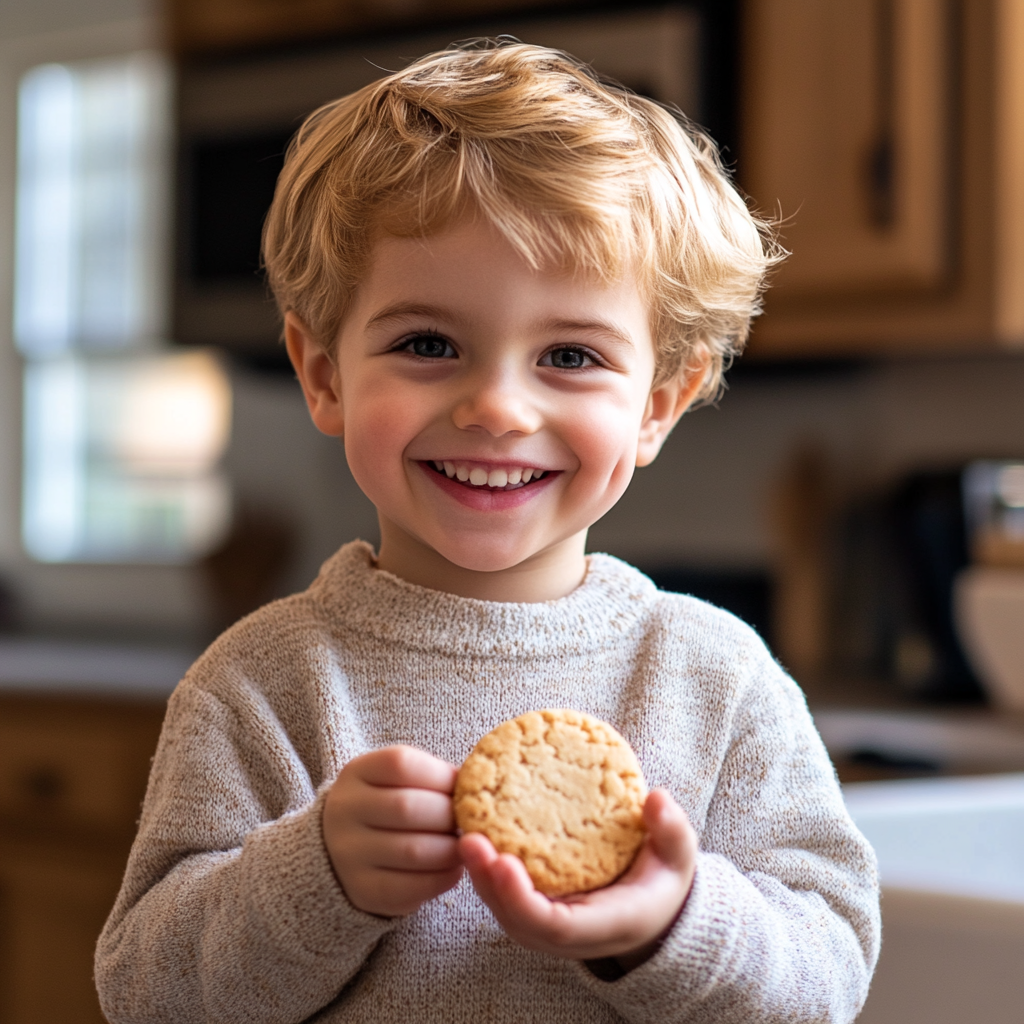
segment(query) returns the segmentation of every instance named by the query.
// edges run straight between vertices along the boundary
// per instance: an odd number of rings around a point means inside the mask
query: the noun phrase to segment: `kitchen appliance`
[[[948,469],[913,471],[882,492],[852,501],[839,522],[833,634],[833,664],[840,675],[864,675],[890,679],[906,694],[937,702],[982,702],[986,696],[963,650],[954,618],[954,586],[959,573],[970,564],[970,549],[963,494],[963,466]]]
[[[966,524],[974,565],[960,574],[955,587],[955,616],[959,637],[979,678],[996,705],[1009,709],[1024,710],[1024,462],[987,460],[971,463],[963,474],[963,494]]]
[[[955,594],[956,619],[960,637],[983,685],[995,704],[1007,710],[1024,711],[1024,568],[975,566],[963,572],[957,580]]]

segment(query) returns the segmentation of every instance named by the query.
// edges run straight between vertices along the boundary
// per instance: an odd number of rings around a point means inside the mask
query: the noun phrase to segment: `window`
[[[170,83],[169,67],[157,54],[139,53],[115,59],[38,66],[23,76],[19,90],[18,169],[14,327],[16,343],[25,360],[22,540],[30,554],[43,561],[173,561],[190,559],[218,542],[228,525],[230,505],[228,484],[219,466],[229,433],[230,389],[218,361],[203,351],[169,353],[165,345]]]

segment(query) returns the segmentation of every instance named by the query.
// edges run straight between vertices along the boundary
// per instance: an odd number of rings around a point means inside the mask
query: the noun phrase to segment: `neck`
[[[463,597],[489,601],[532,603],[554,600],[568,595],[582,583],[587,567],[585,552],[586,529],[508,568],[491,571],[470,570],[455,564],[395,524],[380,516],[381,544],[376,566],[413,584]]]

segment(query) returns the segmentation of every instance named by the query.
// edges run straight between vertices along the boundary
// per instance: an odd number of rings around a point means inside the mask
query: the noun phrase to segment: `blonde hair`
[[[263,251],[268,280],[282,313],[293,309],[329,353],[380,232],[407,238],[437,232],[471,211],[486,218],[535,269],[553,266],[613,281],[632,271],[649,306],[657,360],[656,383],[708,362],[700,397],[715,397],[730,359],[742,348],[759,307],[766,272],[779,257],[770,225],[751,214],[724,171],[714,143],[676,112],[597,76],[588,67],[560,51],[504,40],[477,40],[434,53],[311,114],[291,142],[264,229]]]

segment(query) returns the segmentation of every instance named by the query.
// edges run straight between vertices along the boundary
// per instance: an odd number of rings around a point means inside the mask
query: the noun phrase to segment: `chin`
[[[464,551],[456,551],[452,552],[442,551],[440,553],[450,562],[460,568],[471,571],[488,573],[497,572],[513,568],[531,556],[508,555],[491,552],[482,552],[478,554],[468,554]]]
[[[500,545],[480,543],[469,545],[462,544],[442,545],[435,547],[436,551],[454,565],[466,570],[477,572],[498,572],[512,568],[527,560],[538,552],[530,550],[511,550]]]

